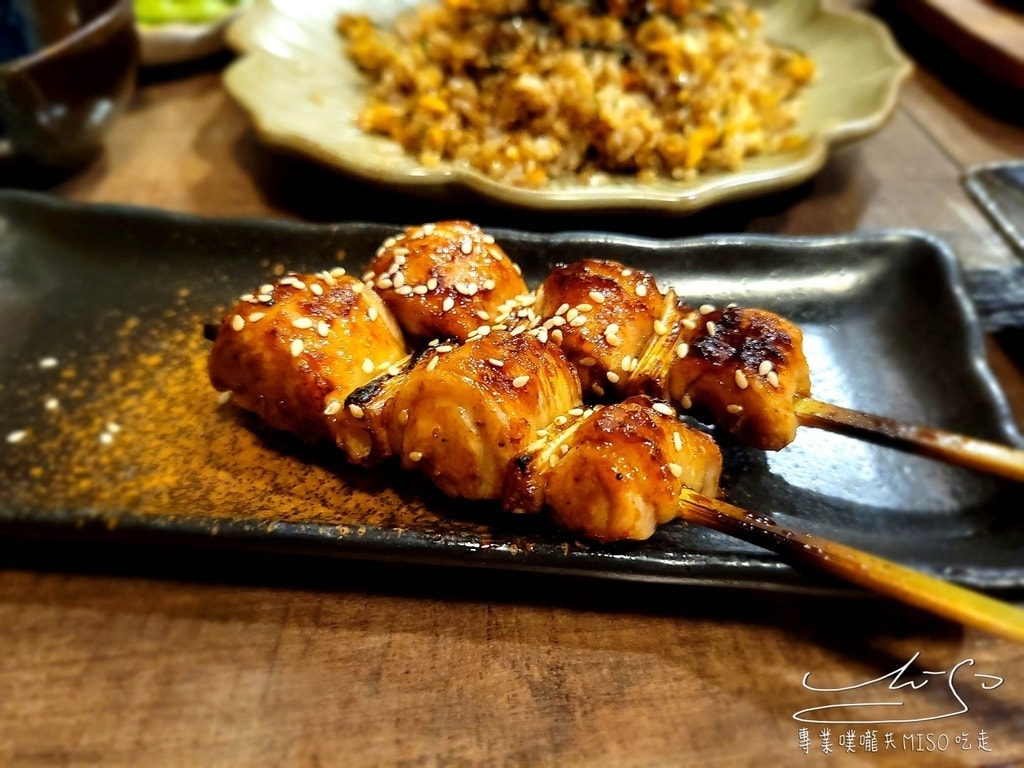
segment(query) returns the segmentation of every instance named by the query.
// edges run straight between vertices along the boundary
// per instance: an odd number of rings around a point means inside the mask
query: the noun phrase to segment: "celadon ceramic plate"
[[[814,59],[819,74],[806,92],[799,130],[809,139],[801,148],[779,155],[749,160],[740,171],[707,174],[696,180],[642,183],[630,176],[615,177],[599,186],[562,180],[542,189],[525,189],[502,184],[464,167],[449,164],[427,169],[387,138],[365,134],[354,122],[363,104],[367,81],[346,55],[335,26],[340,12],[361,12],[384,24],[416,0],[257,0],[253,8],[229,27],[227,40],[242,55],[226,70],[226,88],[251,116],[260,137],[268,144],[294,152],[368,181],[430,195],[467,191],[496,202],[535,209],[566,210],[644,210],[686,214],[717,203],[783,189],[805,181],[822,167],[832,146],[869,135],[883,125],[894,110],[900,86],[912,69],[882,24],[866,14],[825,11],[817,0],[753,0],[765,12],[767,36],[773,41],[805,51]]]

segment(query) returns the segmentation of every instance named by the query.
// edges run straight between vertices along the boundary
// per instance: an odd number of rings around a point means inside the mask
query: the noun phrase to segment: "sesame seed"
[[[340,266],[336,266],[331,269],[328,274],[335,278],[344,276],[346,273],[346,269]]]
[[[429,291],[432,291],[436,289],[438,285],[438,280],[434,277],[432,277],[427,280],[426,286]]]
[[[364,419],[364,412],[362,408],[358,405],[354,403],[350,403],[348,406],[349,411],[352,416],[357,419]]]
[[[226,391],[219,393],[217,401],[219,405],[224,405],[230,401],[233,393],[230,391]]]
[[[489,335],[491,332],[491,327],[488,325],[481,325],[476,330],[476,332],[480,338]]]
[[[587,356],[587,357],[581,358],[578,362],[579,365],[585,367],[590,367],[594,366],[597,362],[595,358]]]
[[[605,394],[605,390],[598,383],[593,383],[591,388],[594,394],[602,398]]]
[[[680,402],[681,408],[688,410],[693,407],[692,398],[687,394],[683,396]]]
[[[630,371],[632,366],[632,357],[629,355],[625,355],[622,359],[620,366],[624,372]]]
[[[646,297],[648,291],[646,284],[638,284],[635,291],[637,296],[642,297]]]
[[[615,384],[619,382],[620,378],[616,372],[612,371],[608,371],[606,375],[609,382]]]
[[[632,275],[633,271],[632,270],[627,268],[628,269],[623,269],[620,274],[624,277],[628,277]]]
[[[240,296],[240,301],[247,302],[251,302],[255,301],[256,297],[251,293],[247,293]]]
[[[651,408],[662,415],[671,416],[675,416],[675,411],[669,404],[662,402],[655,402]]]
[[[576,407],[569,410],[566,414],[572,417],[579,417],[583,415],[584,411],[581,407]]]
[[[429,372],[434,370],[437,366],[439,361],[439,357],[435,355],[431,359],[426,366],[426,370]]]
[[[255,298],[261,303],[270,303],[274,297],[269,293],[261,293]]]
[[[248,315],[247,320],[249,323],[253,323],[257,322],[265,317],[265,313],[261,312],[256,312]]]
[[[306,285],[302,280],[294,279],[292,283],[293,287],[294,287],[298,290],[306,290]]]
[[[44,404],[44,408],[49,411],[54,411],[60,408],[59,399],[51,397],[46,400]]]
[[[308,317],[299,317],[292,321],[292,326],[297,329],[304,330],[312,328],[314,324],[313,320]]]
[[[742,370],[737,370],[735,373],[735,380],[736,386],[741,390],[745,390],[748,386],[748,381],[746,376]]]
[[[677,478],[681,477],[683,470],[679,464],[675,463],[669,463],[668,468],[672,475]]]
[[[564,415],[556,416],[553,422],[555,426],[563,426],[568,423],[568,418]]]
[[[452,351],[453,347],[450,345],[446,344],[444,345],[440,345],[435,348],[438,353],[446,353]]]
[[[605,300],[604,295],[598,291],[594,290],[588,293],[589,298],[596,304],[603,304]]]
[[[715,311],[715,307],[710,304],[704,304],[699,307],[699,311],[701,315],[706,315],[711,313]]]
[[[565,319],[571,323],[574,319],[578,317],[580,313],[578,308],[574,307],[569,309],[565,315]]]
[[[681,342],[676,348],[676,352],[677,356],[681,359],[687,357],[689,350],[689,345],[685,342]]]
[[[358,295],[363,293],[363,292],[366,287],[363,283],[357,282],[352,285],[351,289],[353,293]]]
[[[482,237],[482,241],[488,245],[492,245],[496,242],[493,236],[489,234],[484,234]],[[491,255],[495,257],[496,259],[500,259],[501,254],[496,252],[492,252]]]
[[[323,412],[324,414],[329,416],[337,413],[341,410],[342,406],[341,402],[337,400],[331,400],[327,405]]]
[[[570,307],[569,303],[562,303],[555,311],[554,315],[558,316],[566,314]]]
[[[121,431],[120,425],[114,422],[111,422],[106,425],[105,430],[111,433],[115,434]]]
[[[298,356],[303,352],[304,348],[304,342],[300,339],[296,339],[291,342],[290,349],[291,354],[294,358]]]
[[[393,275],[392,282],[393,286],[396,290],[402,288],[405,284],[405,278],[403,272],[397,272]]]
[[[379,315],[377,308],[372,306],[367,310],[367,315],[368,319],[372,322],[376,321]]]
[[[545,438],[548,436],[549,432],[547,429],[543,428],[537,430],[537,437],[541,438]]]
[[[779,380],[777,372],[773,370],[767,373],[766,377],[770,385],[774,387],[779,387]]]
[[[389,277],[383,276],[377,280],[376,285],[379,290],[385,290],[390,289],[394,286],[392,281]]]
[[[405,296],[411,295],[413,291],[412,287],[407,285],[403,285],[395,290],[396,295]]]
[[[546,344],[549,337],[547,329],[542,328],[537,330],[536,337],[541,343]]]
[[[408,422],[410,417],[410,413],[408,409],[403,409],[398,416],[398,422],[400,426],[405,426]]]
[[[363,361],[361,368],[364,373],[368,374],[372,373],[375,367],[374,363],[371,359],[367,358]]]
[[[692,330],[696,329],[697,325],[696,321],[692,317],[688,317],[682,320],[682,326],[688,330]]]
[[[729,404],[726,409],[728,413],[732,414],[736,414],[740,413],[743,409],[742,405],[736,404]]]
[[[581,303],[576,306],[580,313],[585,313],[593,311],[593,305],[586,303]]]
[[[503,367],[504,364],[502,360],[495,358],[489,358],[487,361],[496,367]]]
[[[423,453],[419,451],[411,451],[407,454],[410,461],[415,463],[421,461],[423,457]]]
[[[391,365],[386,369],[389,376],[398,376],[401,372],[401,368],[397,365]]]
[[[706,324],[706,329],[709,336],[715,336],[717,329],[716,324],[712,321],[708,321]]]
[[[113,440],[113,434],[108,432],[104,432],[99,435],[99,439],[100,443],[104,445],[108,445],[112,444]]]
[[[521,334],[527,330],[527,325],[518,325],[510,332],[510,336],[514,337]]]
[[[9,433],[6,437],[6,442],[9,444],[16,444],[22,442],[28,434],[26,430],[17,430]]]
[[[550,337],[553,342],[560,345],[563,341],[563,334],[561,330],[556,328],[550,332]]]
[[[446,312],[451,310],[454,306],[455,303],[453,298],[449,296],[444,299],[442,305],[442,312]]]
[[[57,358],[53,357],[46,357],[39,360],[38,365],[41,369],[48,369],[56,367],[58,364]]]
[[[564,325],[566,322],[566,318],[561,316],[556,316],[551,318],[545,323],[545,327],[555,327]]]
[[[482,283],[482,288],[487,291],[492,291],[496,286],[496,282],[492,279],[487,279]]]
[[[470,255],[473,250],[473,243],[469,236],[464,236],[461,242],[460,247],[461,252],[465,255]]]
[[[683,447],[682,437],[678,431],[673,431],[673,445],[677,451],[682,451]]]
[[[516,388],[521,388],[525,387],[528,382],[530,377],[527,375],[522,375],[515,378],[512,382],[512,386]]]
[[[563,456],[567,454],[571,447],[567,444],[563,443],[559,448],[560,454]]]
[[[427,223],[422,226],[422,234],[426,236],[433,234],[436,228],[436,223]]]
[[[427,285],[415,285],[412,290],[415,295],[425,295],[428,291]]]
[[[310,290],[317,296],[322,296],[324,292],[322,287],[319,283],[315,283],[310,286]]]
[[[271,284],[265,284],[259,287],[259,294],[273,294],[275,287]]]
[[[768,360],[765,360],[760,363],[758,370],[759,375],[766,375],[773,370],[774,366],[772,362]]]
[[[236,331],[240,331],[244,328],[245,324],[244,318],[240,315],[237,314],[232,317],[231,324],[231,328]]]
[[[660,319],[656,319],[653,324],[653,328],[654,332],[658,335],[666,335],[668,332],[668,327],[666,323]]]

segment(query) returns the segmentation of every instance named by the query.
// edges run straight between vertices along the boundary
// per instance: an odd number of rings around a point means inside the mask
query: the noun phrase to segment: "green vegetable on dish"
[[[158,25],[176,22],[199,23],[214,21],[224,16],[243,4],[245,0],[134,0],[135,18],[140,24]]]

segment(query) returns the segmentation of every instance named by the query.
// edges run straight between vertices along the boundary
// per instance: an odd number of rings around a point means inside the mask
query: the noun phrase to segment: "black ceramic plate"
[[[758,548],[682,522],[668,525],[648,542],[599,548],[574,541],[542,518],[503,517],[495,505],[451,501],[417,477],[386,467],[374,472],[353,472],[330,450],[300,446],[287,436],[269,433],[247,415],[219,402],[206,379],[202,322],[216,318],[229,302],[282,269],[323,269],[340,259],[352,272],[395,227],[376,224],[305,225],[273,222],[208,220],[120,207],[85,207],[18,192],[0,196],[0,530],[11,533],[73,537],[84,542],[104,538],[271,549],[313,554],[591,574],[614,578],[803,589],[826,585]],[[665,242],[598,234],[538,235],[496,230],[492,232],[534,283],[556,262],[590,256],[615,258],[650,270],[694,302],[758,304],[793,317],[804,329],[816,396],[826,401],[1003,442],[1021,444],[1004,400],[983,362],[981,333],[949,252],[936,240],[911,232],[794,240],[743,236]],[[777,516],[782,523],[872,551],[956,581],[991,590],[1024,585],[1024,527],[1019,486],[828,433],[802,429],[795,443],[775,455],[727,446],[724,494],[738,505]]]

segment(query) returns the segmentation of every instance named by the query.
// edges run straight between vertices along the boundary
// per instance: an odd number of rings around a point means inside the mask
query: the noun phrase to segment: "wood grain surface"
[[[0,766],[332,766],[336,765],[635,766],[1007,766],[1024,764],[1024,648],[881,600],[664,586],[262,555],[0,539]],[[224,58],[144,77],[130,110],[115,126],[103,159],[52,191],[73,200],[138,204],[213,216],[252,216],[325,221],[353,219],[424,221],[458,215],[483,224],[547,230],[592,227],[665,236],[715,232],[814,234],[893,228],[926,230],[947,240],[967,267],[1017,265],[1017,258],[963,191],[959,175],[971,164],[1024,155],[1024,125],[997,88],[966,86],[942,49],[913,35],[899,38],[919,65],[891,122],[876,135],[836,154],[818,176],[798,189],[680,219],[632,217],[523,217],[477,205],[455,208],[372,189],[264,148],[219,83]],[[826,754],[822,725],[808,726],[806,755],[794,713],[823,702],[801,682],[840,688],[883,676],[914,660],[910,676],[929,685],[897,692],[915,718],[957,709],[944,678],[921,673],[953,671],[968,712],[922,723],[831,726]],[[1021,372],[994,341],[991,360],[1019,416],[1024,415]]]

